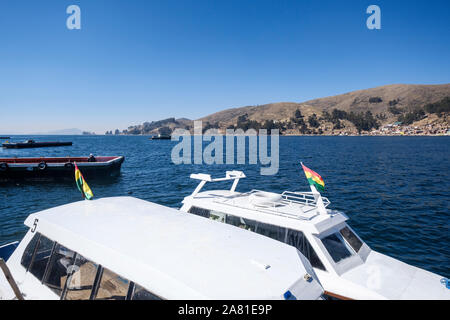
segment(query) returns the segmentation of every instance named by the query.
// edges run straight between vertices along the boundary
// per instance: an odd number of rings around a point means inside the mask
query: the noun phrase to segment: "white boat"
[[[407,264],[373,250],[363,241],[347,223],[348,218],[344,213],[328,209],[330,202],[327,198],[323,197],[312,187],[312,192],[292,192],[286,191],[280,194],[255,190],[243,193],[237,192],[236,188],[239,180],[246,177],[242,171],[227,171],[225,177],[213,179],[209,174],[192,174],[191,178],[201,181],[192,194],[184,199],[180,210],[243,228],[275,239],[295,247],[309,259],[325,291],[326,297],[340,299],[450,299],[450,290],[446,288],[447,280],[441,276]],[[226,181],[230,180],[234,182],[229,190],[216,190],[202,191],[203,186],[208,182]]]
[[[0,270],[0,299],[57,299],[72,300],[89,299],[128,300],[157,299],[322,299],[323,290],[309,262],[297,249],[266,237],[191,215],[180,214],[178,210],[131,197],[114,197],[72,203],[32,214],[24,221],[29,230],[21,242],[3,246],[0,251],[7,260]]]

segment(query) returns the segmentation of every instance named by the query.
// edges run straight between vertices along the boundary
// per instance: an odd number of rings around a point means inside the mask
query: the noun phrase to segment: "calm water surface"
[[[96,198],[129,195],[173,207],[180,207],[182,199],[193,191],[197,183],[189,179],[189,175],[194,172],[210,173],[216,176],[223,176],[226,170],[234,169],[243,170],[249,178],[240,181],[237,191],[248,191],[254,188],[270,191],[281,192],[285,190],[298,191],[308,191],[307,182],[299,166],[299,160],[322,175],[326,184],[325,196],[330,199],[332,208],[344,211],[350,218],[350,224],[373,249],[420,267],[450,278],[450,232],[449,228],[450,208],[450,137],[280,137],[280,169],[276,176],[261,176],[259,165],[203,165],[174,165],[170,158],[171,150],[175,143],[170,141],[152,141],[144,136],[96,136],[24,137],[16,136],[11,140],[22,140],[28,138],[44,141],[53,140],[75,142],[72,147],[13,150],[0,150],[0,157],[56,156],[119,155],[126,157],[120,177],[105,181],[88,181]],[[31,183],[0,183],[0,244],[15,240],[20,240],[26,231],[23,221],[31,213],[82,199],[74,183],[35,182]],[[228,183],[216,185],[216,187],[230,187]]]

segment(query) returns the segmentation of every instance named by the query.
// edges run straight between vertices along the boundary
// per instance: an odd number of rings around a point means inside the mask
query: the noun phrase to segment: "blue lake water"
[[[450,277],[450,232],[449,228],[450,210],[450,137],[280,137],[280,166],[278,174],[271,176],[260,176],[260,165],[176,165],[171,162],[171,149],[177,143],[169,141],[152,141],[144,136],[46,136],[26,137],[17,136],[10,140],[21,140],[32,138],[38,141],[73,141],[73,146],[67,147],[12,150],[0,150],[0,157],[55,156],[123,155],[125,159],[120,177],[106,181],[88,180],[96,198],[129,195],[173,207],[180,207],[182,199],[193,191],[197,183],[189,178],[190,174],[196,172],[210,173],[215,176],[223,176],[226,170],[236,169],[244,171],[248,178],[240,181],[238,191],[257,189],[279,192],[286,190],[295,191],[308,191],[307,182],[299,165],[300,161],[323,176],[326,184],[324,195],[331,201],[330,208],[344,211],[350,218],[350,224],[373,249],[419,267]],[[0,183],[0,244],[15,240],[20,240],[26,231],[23,221],[31,213],[82,199],[74,183],[50,182]],[[228,188],[230,184],[221,183],[214,187]]]

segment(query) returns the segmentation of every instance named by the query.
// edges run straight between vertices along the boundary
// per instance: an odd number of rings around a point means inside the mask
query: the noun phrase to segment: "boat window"
[[[188,210],[188,213],[191,213],[200,216],[208,218],[210,217],[210,210],[197,207],[193,206]]]
[[[132,297],[130,298],[133,300],[162,300],[161,298],[148,291],[141,286],[137,284],[135,284],[135,285]]]
[[[279,241],[285,242],[286,236],[286,228],[281,227],[273,225],[262,223],[258,223],[256,231],[258,233]]]
[[[241,217],[232,216],[227,214],[226,217],[226,223],[232,225],[251,231],[255,232],[257,223],[256,221],[248,219],[245,219]]]
[[[54,244],[54,241],[51,240],[42,235],[41,236],[38,243],[37,248],[35,253],[29,270],[31,274],[33,274],[37,279],[42,280],[48,263],[51,255]]]
[[[48,270],[44,284],[50,288],[54,292],[58,295],[61,295],[66,283],[66,281],[72,270],[75,258],[76,253],[66,248],[59,244],[57,244],[54,251],[49,264],[49,270]]]
[[[66,291],[64,299],[67,300],[90,300],[91,293],[97,273],[98,269],[98,265],[86,259],[78,253],[75,260],[75,262],[70,271],[71,275],[67,285]]]
[[[210,214],[210,219],[215,221],[222,222],[224,223],[225,221],[226,214],[224,213],[219,212],[215,211],[211,211]]]
[[[21,263],[24,268],[28,271],[37,243],[39,239],[40,235],[39,233],[36,233],[30,241],[26,247],[26,248],[21,259]]]
[[[103,267],[103,271],[102,273],[99,287],[95,297],[96,300],[125,300],[127,296],[128,290],[130,283],[130,281],[126,279],[121,277],[113,272]]]
[[[312,266],[312,267],[320,269],[325,271],[326,270],[324,266],[314,250],[308,240],[301,231],[288,229],[287,238],[286,243],[295,247],[308,259]]]
[[[346,243],[340,234],[341,233],[334,233],[322,239],[322,242],[330,255],[336,263],[343,259],[344,259],[352,255],[351,249]]]
[[[362,246],[363,243],[362,242],[350,229],[350,228],[346,226],[342,229],[340,231],[341,234],[344,238],[356,252],[358,252]]]

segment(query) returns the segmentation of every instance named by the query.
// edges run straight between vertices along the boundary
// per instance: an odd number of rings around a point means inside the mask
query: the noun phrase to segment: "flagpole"
[[[74,163],[75,169],[74,167],[76,173],[77,170],[79,170],[77,166],[76,161],[75,160]],[[86,198],[83,192],[81,192],[81,189],[80,191],[82,195],[84,201],[85,199],[86,201]]]
[[[310,185],[311,190],[315,200],[320,214],[327,214],[327,212],[321,196],[320,192],[316,189],[314,185]]]
[[[314,185],[310,184],[310,188],[316,202],[317,207],[320,214],[327,214],[327,212],[324,204],[320,193],[316,188]],[[302,162],[300,162],[303,168],[304,166]]]

